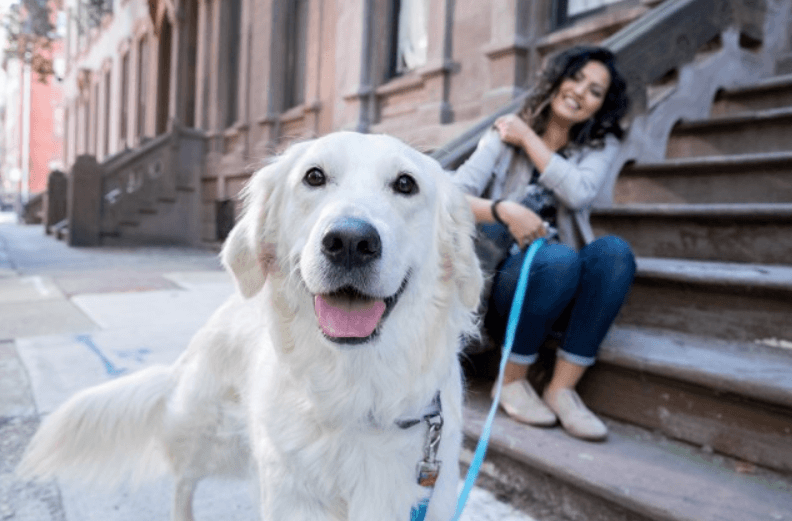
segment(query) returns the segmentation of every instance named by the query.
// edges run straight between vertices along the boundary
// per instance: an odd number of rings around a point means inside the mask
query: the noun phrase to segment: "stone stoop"
[[[586,507],[567,515],[569,519],[759,520],[792,519],[792,244],[792,133],[792,76],[780,76],[738,88],[720,91],[714,99],[711,118],[677,123],[669,137],[666,161],[627,165],[616,183],[613,207],[594,209],[591,222],[596,234],[620,234],[635,248],[638,266],[635,284],[613,330],[603,344],[600,359],[578,386],[585,403],[608,420],[613,434],[605,444],[588,444],[503,420],[493,459],[495,477],[504,475],[497,466],[524,465],[542,482],[562,481],[569,493],[554,501],[563,508],[570,502],[605,503],[612,513],[586,517]],[[470,415],[475,418],[484,398],[471,393]],[[523,440],[541,440],[539,450]]]
[[[130,153],[109,159],[102,165],[104,172],[102,186],[101,244],[108,245],[165,244],[199,245],[200,241],[199,225],[200,221],[200,180],[205,158],[205,136],[199,131],[178,127],[167,133],[152,139]]]
[[[548,521],[777,521],[792,520],[792,481],[788,475],[765,469],[744,461],[715,454],[710,450],[676,442],[655,432],[606,419],[610,432],[606,442],[586,442],[570,437],[559,427],[544,429],[520,424],[499,411],[478,484],[492,490],[501,498],[536,517]],[[466,409],[464,467],[469,463],[488,411],[490,380],[470,382]]]

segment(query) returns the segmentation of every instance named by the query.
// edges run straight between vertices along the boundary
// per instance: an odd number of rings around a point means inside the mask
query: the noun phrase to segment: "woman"
[[[625,82],[615,67],[615,56],[605,48],[576,47],[556,55],[545,68],[536,89],[519,113],[500,117],[480,141],[475,152],[455,174],[455,182],[466,191],[477,222],[488,226],[503,225],[518,244],[498,267],[492,283],[485,324],[489,334],[496,338],[503,335],[526,245],[543,236],[549,243],[539,250],[532,264],[525,303],[519,320],[513,348],[506,367],[500,405],[511,417],[528,424],[548,426],[559,420],[567,432],[582,439],[598,440],[606,438],[607,428],[582,402],[574,389],[587,368],[594,363],[601,341],[617,315],[636,273],[634,256],[626,242],[614,236],[593,239],[588,224],[588,209],[605,182],[607,171],[619,148],[623,132],[618,122],[628,108]],[[561,331],[563,339],[550,380],[541,399],[526,379],[528,368],[537,358],[538,348],[553,331]],[[578,251],[573,249],[581,240],[587,244]]]

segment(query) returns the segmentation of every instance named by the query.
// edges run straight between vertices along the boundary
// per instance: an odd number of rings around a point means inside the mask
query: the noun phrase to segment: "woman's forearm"
[[[505,200],[498,204],[497,211],[499,216],[521,248],[538,238],[547,235],[547,226],[539,216],[529,209],[516,202]],[[492,210],[493,201],[469,195],[467,197],[477,223],[490,223],[497,222]]]
[[[467,197],[477,223],[492,223],[496,221],[491,209],[492,201],[475,196],[467,195]]]

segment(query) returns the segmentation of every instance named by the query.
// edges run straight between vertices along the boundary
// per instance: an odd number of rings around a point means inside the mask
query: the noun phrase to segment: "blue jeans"
[[[539,348],[552,331],[562,332],[563,341],[558,354],[568,361],[586,367],[594,363],[601,343],[624,301],[634,278],[636,266],[633,252],[625,241],[615,236],[605,236],[594,241],[577,252],[564,244],[547,244],[538,251],[531,266],[527,292],[517,328],[510,361],[521,364],[531,364],[536,360]],[[503,336],[524,255],[522,252],[506,259],[495,276],[485,323],[490,335],[497,339]]]

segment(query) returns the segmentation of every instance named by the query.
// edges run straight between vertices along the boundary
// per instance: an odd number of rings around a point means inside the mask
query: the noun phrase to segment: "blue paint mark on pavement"
[[[77,341],[82,343],[85,345],[98,356],[104,365],[108,375],[114,377],[122,374],[126,372],[126,368],[116,368],[113,363],[109,360],[95,344],[90,335],[78,335],[76,338]]]
[[[146,362],[146,356],[152,353],[151,349],[143,347],[145,348],[141,348],[130,350],[117,350],[116,353],[119,357],[125,359],[130,358],[137,362],[142,364]]]

